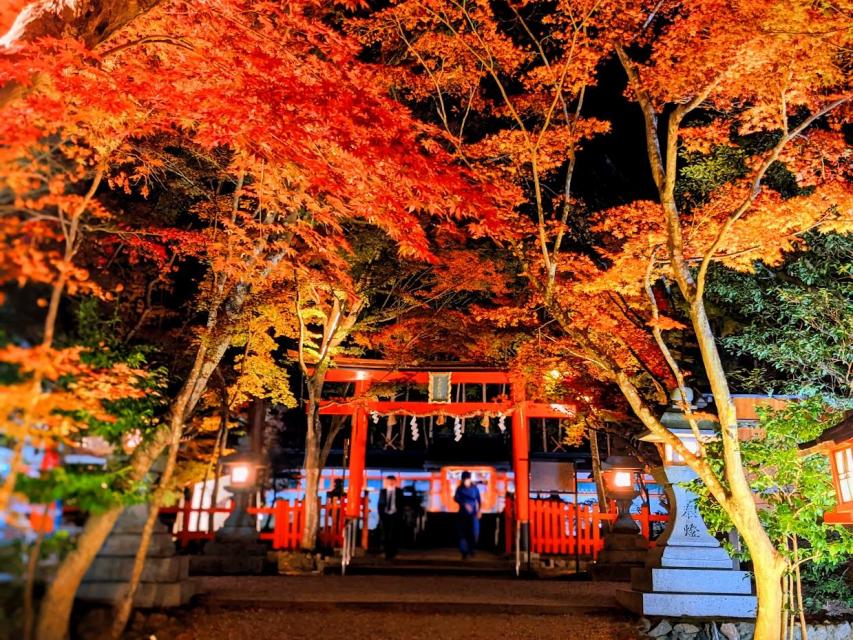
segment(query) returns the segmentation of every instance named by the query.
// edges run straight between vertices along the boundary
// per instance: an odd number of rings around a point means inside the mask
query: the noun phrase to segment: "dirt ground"
[[[155,614],[144,620],[140,616],[126,636],[128,640],[498,640],[633,640],[638,637],[634,622],[629,616],[601,612],[564,615],[533,615],[491,614],[482,610],[473,614],[435,614],[388,611],[332,610],[326,611],[284,611],[266,608],[258,609],[209,609],[205,607],[196,607],[169,615]]]

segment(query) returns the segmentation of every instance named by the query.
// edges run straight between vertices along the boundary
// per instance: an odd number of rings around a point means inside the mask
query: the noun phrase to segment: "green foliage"
[[[848,569],[848,565],[831,566],[826,565],[806,564],[803,568],[804,605],[807,612],[819,612],[834,604],[847,608],[853,608],[853,591],[847,581],[846,576]]]
[[[818,397],[792,404],[780,411],[760,411],[760,427],[766,430],[766,437],[743,442],[741,447],[745,470],[760,507],[759,516],[765,529],[779,551],[793,563],[809,562],[816,566],[833,567],[846,560],[853,551],[853,534],[841,526],[823,524],[823,514],[834,509],[836,500],[828,459],[822,454],[802,456],[799,445],[814,439],[839,419],[840,415]],[[734,528],[728,516],[701,482],[695,481],[690,485],[699,497],[698,506],[710,530],[720,535]],[[719,477],[723,477],[722,447],[720,442],[713,442],[708,445],[709,460]],[[739,556],[748,560],[748,550],[744,549]],[[795,538],[799,549],[796,553],[792,548]]]
[[[746,154],[739,148],[728,146],[715,146],[709,154],[693,153],[682,153],[682,160],[686,163],[680,170],[678,185],[678,191],[686,196],[687,200],[695,202],[704,202],[712,192],[727,183],[742,177],[747,172],[746,159]]]
[[[96,513],[115,506],[133,504],[146,499],[146,486],[130,483],[125,480],[127,457],[122,448],[122,439],[126,434],[138,432],[144,442],[157,426],[168,405],[164,392],[167,384],[167,373],[164,367],[148,367],[147,357],[152,351],[149,347],[125,346],[116,333],[117,321],[113,318],[102,318],[97,300],[84,298],[75,307],[77,334],[66,339],[69,343],[86,347],[80,358],[92,366],[106,368],[119,363],[146,370],[146,376],[138,384],[146,393],[138,398],[123,398],[103,401],[102,405],[108,416],[98,416],[82,411],[66,411],[67,415],[82,428],[81,433],[89,437],[101,437],[115,448],[105,467],[86,465],[72,466],[66,464],[43,473],[37,477],[17,476],[16,491],[23,493],[32,504],[44,504],[60,500],[64,507],[73,507],[85,512]]]
[[[716,145],[707,153],[692,151],[682,151],[680,155],[680,165],[677,187],[677,192],[681,205],[688,208],[692,205],[699,205],[708,201],[714,191],[747,175],[749,168],[746,160],[756,153],[763,153],[778,142],[778,134],[764,133],[741,137],[736,136],[732,138],[732,144]],[[798,185],[795,174],[782,163],[777,161],[771,164],[763,181],[763,185],[778,192],[784,199],[813,192],[813,187],[802,188]]]
[[[807,248],[791,255],[779,269],[771,270],[759,264],[754,274],[745,274],[718,267],[711,270],[707,292],[707,299],[738,325],[721,340],[722,347],[731,355],[752,357],[764,373],[764,382],[744,390],[758,392],[778,391],[807,395],[827,393],[846,398],[853,398],[853,315],[853,235],[812,233],[806,237]],[[760,376],[753,376],[753,385]],[[746,381],[751,373],[741,377]]]
[[[129,485],[122,480],[126,469],[94,469],[76,468],[65,465],[42,473],[37,477],[19,476],[16,483],[16,490],[25,494],[30,502],[44,504],[60,500],[64,507],[76,508],[87,513],[98,513],[119,505],[125,506],[143,501],[145,497],[144,487],[136,485]]]

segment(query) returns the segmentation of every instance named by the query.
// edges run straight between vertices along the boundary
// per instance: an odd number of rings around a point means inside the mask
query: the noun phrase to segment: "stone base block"
[[[705,569],[653,568],[632,569],[631,576],[633,590],[648,592],[679,593],[687,594],[692,593],[710,593],[748,595],[752,595],[752,587],[750,573],[742,571]]]
[[[697,618],[754,619],[757,611],[757,600],[755,596],[746,595],[713,594],[701,593],[652,593],[625,590],[616,592],[616,599],[623,607],[639,615],[646,616],[658,616],[678,618]]]
[[[620,563],[615,564],[596,562],[590,569],[591,578],[595,581],[622,582],[627,582],[631,581],[631,572],[636,566]]]
[[[605,581],[631,581],[631,568],[643,567],[648,553],[648,541],[638,533],[629,533],[613,532],[606,535],[604,539],[604,546],[591,570],[592,580]]]
[[[187,604],[195,593],[196,587],[194,581],[186,579],[179,582],[164,583],[142,582],[138,586],[134,599],[134,607],[149,608],[175,607]],[[76,596],[78,600],[108,604],[116,604],[127,592],[128,582],[84,582],[79,587]]]
[[[255,538],[248,542],[226,541],[215,539],[207,543],[204,548],[203,556],[266,556],[269,547],[266,545],[257,541],[257,534]]]
[[[266,561],[266,555],[264,551],[264,555],[199,555],[190,557],[189,571],[193,575],[258,575],[264,572]]]
[[[113,531],[107,538],[100,551],[99,555],[134,557],[139,547],[140,541],[140,533],[128,533]],[[167,531],[155,531],[151,538],[150,545],[146,557],[164,557],[173,555],[175,551],[175,546],[171,536]]]
[[[623,533],[616,532],[605,535],[604,540],[603,551],[615,550],[634,551],[641,552],[644,556],[648,553],[649,545],[649,541],[639,534]]]
[[[605,549],[598,555],[598,562],[602,564],[628,564],[643,568],[646,557],[646,550],[640,550],[632,549],[628,550],[618,549]]]
[[[729,555],[719,546],[682,546],[667,545],[650,549],[646,561],[646,567],[700,568],[705,569],[733,569],[733,562]]]
[[[189,556],[179,556],[173,555],[169,557],[147,557],[145,563],[140,582],[162,582],[166,583],[177,582],[188,575],[189,565]],[[100,555],[95,558],[86,575],[85,580],[95,582],[122,582],[130,580],[134,561],[134,557],[112,557]]]

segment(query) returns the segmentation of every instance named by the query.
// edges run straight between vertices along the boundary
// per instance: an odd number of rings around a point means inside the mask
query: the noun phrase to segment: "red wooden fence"
[[[299,549],[304,520],[304,501],[277,500],[272,506],[250,508],[247,512],[253,515],[272,516],[272,529],[259,532],[259,539],[271,541],[273,549]],[[181,546],[186,546],[191,540],[208,540],[214,537],[214,531],[191,531],[191,514],[198,514],[196,529],[210,514],[221,513],[230,513],[233,509],[233,502],[226,507],[214,507],[200,508],[185,504],[181,506],[161,508],[161,512],[178,514],[176,524],[181,523],[173,533]],[[321,544],[333,547],[340,547],[343,543],[343,533],[345,522],[345,499],[332,498],[320,505],[318,539]],[[362,545],[366,546],[367,536],[366,526],[368,514],[367,501],[362,504]]]
[[[543,554],[591,556],[595,560],[603,546],[603,536],[602,523],[616,519],[615,509],[609,513],[600,513],[598,505],[587,506],[553,500],[544,500],[532,499],[530,503],[530,542],[532,551]],[[640,512],[632,514],[632,518],[638,522],[643,536],[649,539],[651,532],[651,523],[667,521],[668,515],[651,514],[645,505]],[[505,513],[506,549],[507,553],[511,553],[514,546],[513,501],[508,499]],[[650,546],[654,545],[654,541],[650,541]]]

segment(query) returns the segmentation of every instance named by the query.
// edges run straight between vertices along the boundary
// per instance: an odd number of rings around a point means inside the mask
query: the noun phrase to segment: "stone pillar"
[[[82,601],[112,604],[117,603],[126,593],[142,531],[149,512],[148,504],[129,506],[122,514],[89,569],[77,592],[77,599]],[[188,578],[189,556],[180,556],[176,554],[171,534],[158,519],[155,525],[140,582],[134,598],[134,606],[143,608],[180,606],[186,604],[195,592],[195,583]]]
[[[657,479],[664,486],[670,506],[670,520],[656,547],[650,550],[644,567],[631,570],[632,590],[617,591],[617,600],[628,609],[640,615],[675,617],[718,617],[726,619],[750,619],[755,617],[757,606],[748,572],[733,570],[731,559],[715,538],[710,535],[696,505],[697,496],[682,484],[694,480],[697,476],[689,467],[681,465],[668,465],[656,472]]]

